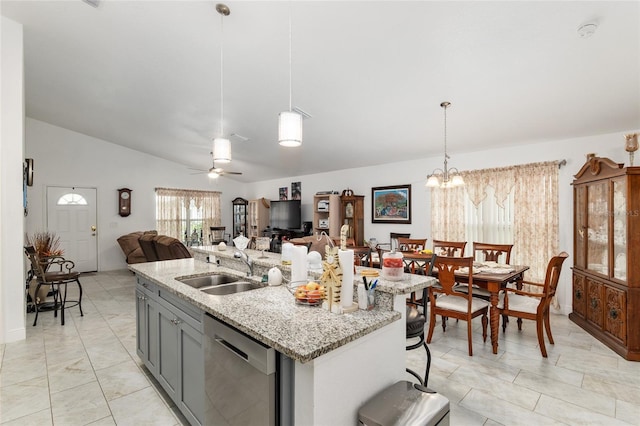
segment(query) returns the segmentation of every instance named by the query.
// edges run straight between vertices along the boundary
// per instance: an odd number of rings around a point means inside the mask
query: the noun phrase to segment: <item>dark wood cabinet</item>
[[[240,235],[247,237],[247,222],[248,200],[244,199],[240,197],[236,197],[232,202],[233,208],[233,221],[232,238],[236,238]]]
[[[348,190],[343,192],[340,198],[340,227],[346,224],[349,228],[347,235],[347,238],[353,238],[355,246],[364,246],[364,196],[358,195],[354,195]]]
[[[569,318],[626,359],[640,362],[640,264],[637,260],[640,255],[640,167],[625,167],[606,158],[594,157],[589,159],[574,177],[574,257],[572,291],[573,310]]]

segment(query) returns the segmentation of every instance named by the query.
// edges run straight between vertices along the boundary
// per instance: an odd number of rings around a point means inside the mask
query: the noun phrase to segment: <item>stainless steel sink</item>
[[[190,286],[194,288],[199,289],[207,287],[217,286],[237,282],[240,278],[236,276],[223,274],[216,274],[214,275],[210,275],[190,278],[180,279],[179,281]]]
[[[243,281],[239,282],[236,282],[225,284],[218,285],[211,287],[201,289],[202,292],[212,295],[226,295],[238,293],[260,288],[263,287],[259,284],[250,282]]]

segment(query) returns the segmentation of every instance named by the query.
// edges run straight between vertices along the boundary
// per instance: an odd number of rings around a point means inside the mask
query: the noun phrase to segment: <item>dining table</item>
[[[490,333],[493,352],[496,355],[498,351],[499,327],[499,319],[500,315],[498,310],[499,294],[500,290],[510,283],[515,283],[518,288],[521,288],[524,272],[528,270],[530,266],[520,265],[500,265],[497,267],[483,267],[483,262],[474,262],[474,270],[472,276],[473,285],[487,290],[490,294]],[[455,271],[456,282],[468,284],[469,280],[469,271]],[[433,277],[438,277],[438,272],[435,267],[432,272]]]

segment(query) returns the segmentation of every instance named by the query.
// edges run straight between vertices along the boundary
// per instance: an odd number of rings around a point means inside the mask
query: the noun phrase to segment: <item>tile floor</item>
[[[34,314],[28,314],[27,340],[0,346],[0,425],[184,425],[186,421],[142,365],[135,352],[135,318],[134,277],[125,270],[92,274],[81,277],[85,294],[83,301],[84,317],[80,317],[77,307],[67,310],[66,325],[62,328],[50,312],[41,313],[36,327],[31,326]],[[450,399],[452,425],[619,425],[640,424],[640,363],[625,361],[563,316],[552,316],[552,327],[556,344],[548,345],[549,359],[542,359],[538,348],[533,323],[525,321],[523,332],[519,333],[514,321],[501,337],[499,355],[492,355],[490,343],[483,343],[479,332],[480,322],[476,320],[474,339],[474,357],[467,356],[466,324],[451,321],[444,335],[438,323],[430,348],[433,356],[429,386]],[[422,349],[407,352],[407,364],[418,371],[424,371],[425,355]]]

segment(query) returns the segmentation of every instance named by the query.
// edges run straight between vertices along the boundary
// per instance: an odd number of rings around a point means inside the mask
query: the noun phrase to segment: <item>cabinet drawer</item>
[[[137,283],[137,287],[139,291],[145,292],[147,296],[154,296],[154,297],[158,295],[158,289],[157,285],[138,276],[136,277]]]
[[[587,320],[595,325],[602,330],[604,317],[603,300],[603,284],[587,277],[585,278],[587,294],[586,307]]]
[[[585,282],[585,277],[574,273],[573,278],[573,311],[577,314],[583,318],[585,318],[586,314],[587,295],[586,291]]]
[[[626,316],[627,306],[627,295],[625,291],[604,285],[604,299],[606,304],[606,308],[604,314],[604,330],[623,344],[626,345],[627,341],[627,320]]]
[[[203,312],[192,304],[181,299],[174,294],[163,289],[160,289],[159,294],[159,299],[160,303],[182,319],[199,332],[203,331],[202,322],[202,318]]]

